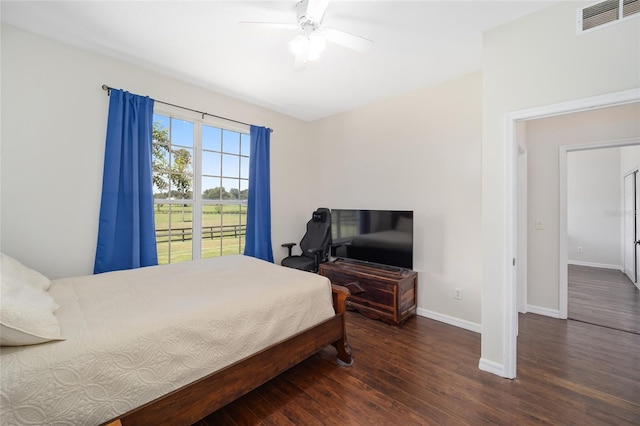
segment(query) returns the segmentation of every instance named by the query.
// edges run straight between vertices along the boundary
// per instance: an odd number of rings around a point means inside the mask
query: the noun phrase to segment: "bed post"
[[[333,303],[336,314],[341,316],[342,337],[331,344],[336,348],[338,353],[337,360],[338,365],[343,366],[351,366],[354,362],[351,354],[352,352],[349,344],[347,338],[345,318],[346,308],[346,302],[350,294],[349,289],[343,286],[332,284]]]

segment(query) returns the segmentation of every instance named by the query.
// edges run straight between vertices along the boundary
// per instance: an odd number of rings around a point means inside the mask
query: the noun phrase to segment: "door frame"
[[[568,152],[612,148],[616,148],[636,145],[640,145],[640,138],[629,138],[631,139],[614,140],[594,143],[559,146],[559,255],[559,318],[564,319],[568,319],[568,227],[567,202],[568,190],[567,167],[567,156]]]
[[[516,256],[518,251],[517,243],[518,230],[517,226],[518,172],[517,162],[518,143],[516,129],[516,123],[523,121],[572,113],[588,110],[616,106],[640,101],[640,88],[638,88],[565,102],[507,113],[504,116],[504,139],[505,143],[504,160],[505,167],[504,172],[505,177],[503,190],[504,200],[504,240],[505,254],[502,267],[504,272],[503,319],[502,339],[503,343],[503,355],[502,376],[508,378],[515,378],[517,366],[517,317],[518,313],[517,268]],[[564,246],[560,245],[561,253],[566,249],[566,241]],[[564,302],[566,304],[566,295]]]

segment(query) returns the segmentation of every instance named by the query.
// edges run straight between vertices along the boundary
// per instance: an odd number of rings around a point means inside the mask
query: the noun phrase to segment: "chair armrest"
[[[292,247],[296,245],[296,243],[295,243],[289,242],[291,243],[285,243],[280,246],[288,248],[288,256],[291,256],[292,254]]]
[[[317,272],[319,268],[320,260],[324,250],[323,248],[311,248],[307,250],[308,252],[314,255],[314,271]]]

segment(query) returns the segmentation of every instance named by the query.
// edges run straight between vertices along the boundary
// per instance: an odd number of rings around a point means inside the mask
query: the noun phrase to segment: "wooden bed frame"
[[[346,301],[350,294],[347,288],[332,284],[333,303],[336,316],[257,353],[135,409],[106,423],[107,426],[121,426],[159,424],[191,425],[224,406],[263,384],[327,346],[332,344],[337,350],[337,363],[342,366],[349,366],[353,364],[350,347],[347,341],[345,322]]]

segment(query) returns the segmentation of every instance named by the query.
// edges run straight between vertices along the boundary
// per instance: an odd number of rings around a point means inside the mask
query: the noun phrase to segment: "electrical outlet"
[[[581,247],[577,247],[577,253],[583,253],[583,248]]]
[[[454,298],[457,300],[461,300],[462,298],[462,290],[459,288],[455,288],[454,293]]]

